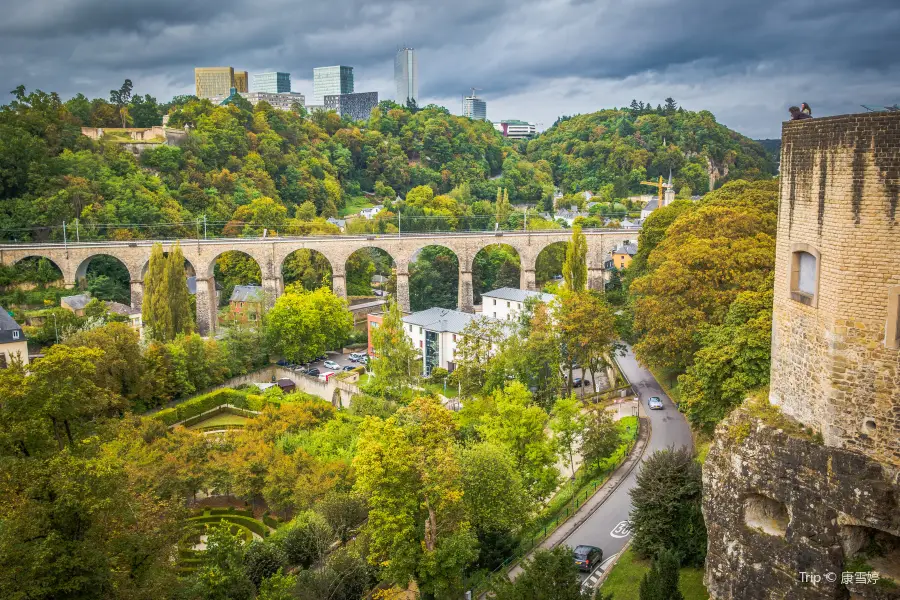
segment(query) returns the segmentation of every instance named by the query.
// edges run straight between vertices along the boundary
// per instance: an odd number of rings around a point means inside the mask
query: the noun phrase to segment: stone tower
[[[769,403],[740,408],[720,425],[704,468],[704,512],[709,533],[706,581],[713,598],[867,599],[900,598],[900,589],[846,580],[844,572],[877,572],[900,583],[900,325],[900,113],[873,113],[784,123],[781,186],[778,221]]]

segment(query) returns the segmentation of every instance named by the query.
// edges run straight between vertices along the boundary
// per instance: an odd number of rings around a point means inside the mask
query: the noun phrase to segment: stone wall
[[[705,582],[712,598],[754,600],[786,599],[795,600],[880,600],[900,598],[900,588],[870,584],[841,584],[842,572],[873,569],[900,582],[900,488],[882,465],[856,452],[827,447],[812,436],[790,434],[740,408],[720,425],[703,469],[703,509],[709,537]],[[861,558],[872,539],[878,539],[887,550],[885,556]],[[822,576],[821,581],[805,580],[802,573]],[[834,573],[835,581],[828,581],[827,573]]]
[[[899,307],[891,302],[892,289],[900,283],[900,228],[897,223],[898,193],[900,189],[900,113],[871,113],[791,122],[783,127],[781,193],[778,222],[770,402],[822,433],[827,445],[859,451],[898,470],[900,461],[900,350],[890,344],[887,326],[895,321]],[[791,290],[792,254],[799,249],[818,256],[818,290],[813,298],[798,298]]]

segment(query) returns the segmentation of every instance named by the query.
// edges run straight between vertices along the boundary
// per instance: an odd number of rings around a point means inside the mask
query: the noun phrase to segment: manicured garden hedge
[[[205,523],[203,524],[218,523],[223,521],[245,528],[262,537],[267,537],[269,534],[269,528],[261,522],[249,517],[238,515],[223,514],[219,515],[206,515],[198,517],[193,517],[187,520],[191,523]]]
[[[246,392],[229,388],[225,388],[189,400],[170,408],[162,410],[154,414],[153,418],[163,421],[167,425],[171,425],[197,415],[224,404],[229,404],[241,408],[248,408],[247,401],[249,394]]]

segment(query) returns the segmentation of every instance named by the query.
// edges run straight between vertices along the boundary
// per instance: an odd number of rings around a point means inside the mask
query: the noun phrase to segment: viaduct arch
[[[572,233],[568,230],[546,231],[518,231],[430,234],[335,236],[193,239],[178,240],[186,260],[193,268],[197,278],[196,306],[198,330],[204,335],[214,331],[216,322],[216,308],[213,272],[216,257],[229,250],[238,250],[252,257],[261,269],[261,285],[270,304],[283,292],[282,266],[287,256],[297,249],[315,250],[324,255],[332,266],[332,287],[335,294],[346,297],[346,263],[353,252],[365,247],[380,248],[392,258],[396,267],[398,301],[404,310],[409,310],[409,265],[419,250],[430,245],[444,246],[455,253],[459,262],[458,308],[471,313],[473,306],[472,269],[475,255],[485,247],[496,244],[510,245],[520,255],[520,288],[536,290],[536,259],[541,250],[556,242],[568,242]],[[13,264],[28,256],[41,256],[50,259],[61,269],[66,287],[73,288],[91,258],[103,254],[118,258],[127,268],[130,275],[132,307],[142,307],[144,270],[155,240],[91,242],[60,244],[0,244],[0,264]],[[637,230],[604,230],[583,230],[587,240],[588,287],[602,290],[604,259],[612,249],[623,242],[637,240]],[[174,246],[176,240],[160,240],[166,253]]]

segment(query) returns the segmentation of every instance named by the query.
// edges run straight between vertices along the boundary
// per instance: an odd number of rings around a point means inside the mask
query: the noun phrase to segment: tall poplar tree
[[[174,338],[174,327],[172,321],[172,314],[168,304],[168,280],[166,274],[166,257],[160,244],[156,243],[152,248],[148,271],[144,278],[144,296],[142,308],[142,319],[146,326],[150,338],[157,341],[166,341]]]
[[[177,241],[169,254],[166,261],[165,276],[167,284],[168,306],[170,310],[174,337],[181,333],[188,334],[192,332],[194,323],[191,315],[189,294],[184,264],[184,255]]]
[[[567,289],[574,292],[580,292],[586,290],[587,278],[587,267],[586,263],[587,245],[586,237],[583,233],[580,225],[574,225],[572,231],[572,237],[567,246],[566,253],[566,257],[563,266],[563,274]]]

